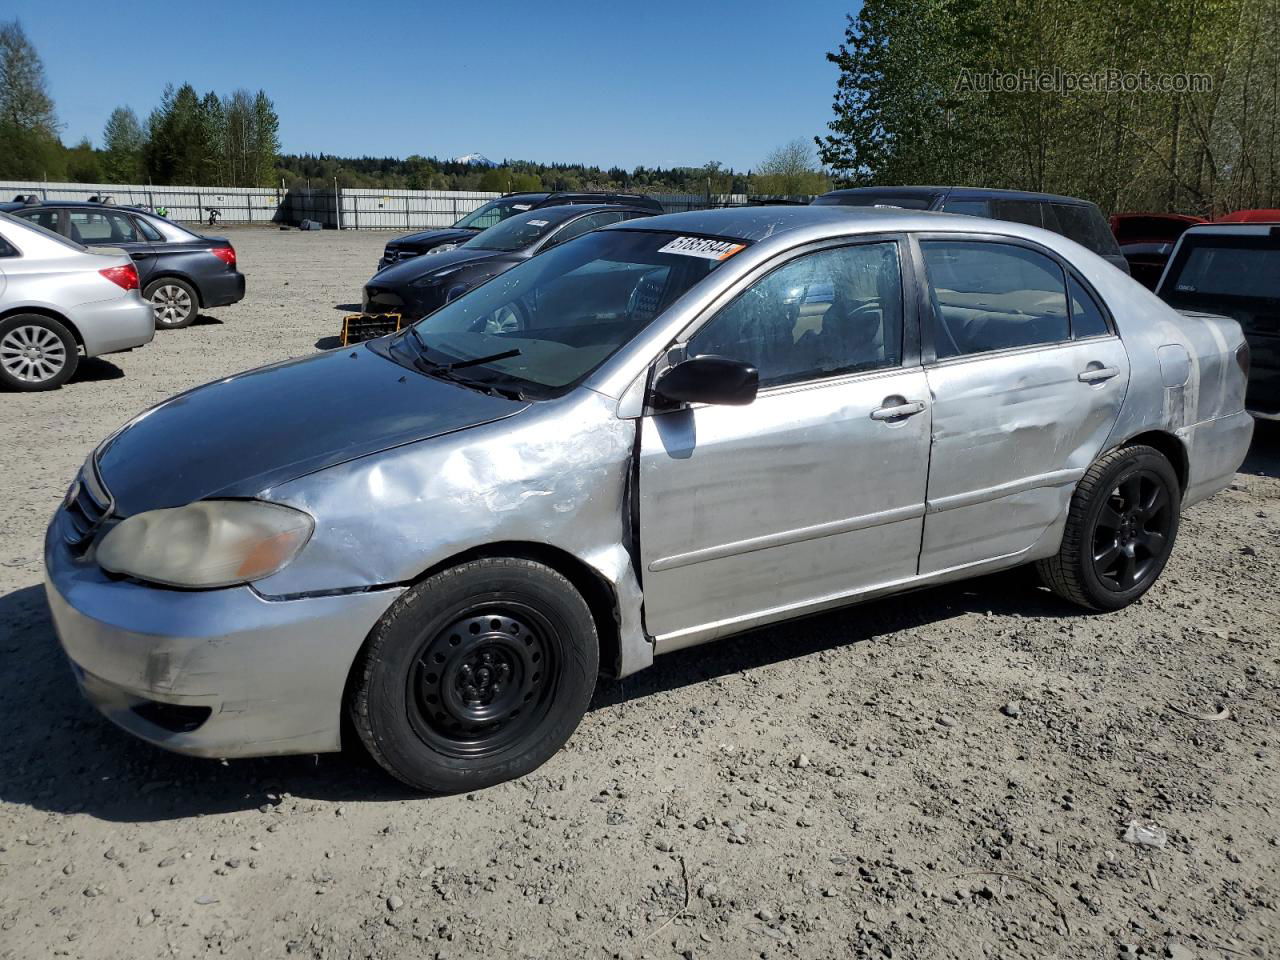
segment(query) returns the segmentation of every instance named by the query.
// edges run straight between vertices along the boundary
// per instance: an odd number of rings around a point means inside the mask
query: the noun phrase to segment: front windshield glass
[[[524,249],[552,231],[563,222],[563,215],[547,217],[543,211],[533,210],[518,216],[513,216],[469,239],[460,246],[471,249],[510,252]]]
[[[466,368],[466,378],[487,385],[516,389],[535,397],[553,396],[579,382],[634,337],[676,299],[745,245],[735,241],[691,238],[669,233],[632,230],[604,230],[584,235],[518,265],[421,319],[394,343],[397,350],[419,351],[427,364],[460,364],[479,358],[493,358]]]
[[[455,227],[483,230],[520,213],[528,211],[532,206],[529,198],[512,197],[499,199],[488,202],[457,221]]]

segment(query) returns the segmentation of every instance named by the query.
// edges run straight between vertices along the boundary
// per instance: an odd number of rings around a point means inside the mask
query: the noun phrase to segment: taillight
[[[1241,343],[1237,349],[1235,355],[1237,363],[1247,380],[1249,376],[1251,363],[1251,355],[1249,346],[1247,341]]]
[[[129,264],[101,269],[98,273],[127,291],[139,288],[139,278],[135,265]]]
[[[229,246],[212,248],[209,252],[232,268],[236,266],[237,261],[236,254],[233,247]]]

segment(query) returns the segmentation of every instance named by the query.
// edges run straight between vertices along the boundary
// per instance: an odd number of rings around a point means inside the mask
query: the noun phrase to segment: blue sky
[[[0,19],[19,18],[42,57],[68,144],[88,135],[96,144],[112,107],[128,103],[143,119],[157,102],[165,83],[189,81],[200,91],[265,88],[278,106],[283,151],[404,156],[414,153],[449,156],[478,151],[490,157],[621,165],[700,165],[711,160],[747,170],[779,143],[824,132],[838,73],[823,55],[842,40],[846,13],[856,9],[856,0],[697,2],[502,2],[353,4],[316,0],[291,12],[292,4],[224,2],[197,4],[136,0],[116,8],[97,3],[8,0]]]

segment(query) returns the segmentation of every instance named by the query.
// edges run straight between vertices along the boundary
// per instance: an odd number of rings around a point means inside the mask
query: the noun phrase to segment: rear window
[[[938,195],[896,194],[891,191],[877,191],[855,194],[834,194],[817,197],[812,201],[812,205],[842,205],[866,207],[887,206],[913,210],[930,210],[938,198]]]
[[[1099,208],[1092,204],[1046,203],[1045,227],[1063,235],[1100,255],[1120,255],[1119,246]],[[1057,225],[1052,224],[1051,217],[1057,220]]]
[[[1251,299],[1280,300],[1280,241],[1262,237],[1250,238],[1215,239],[1212,245],[1198,243],[1184,247],[1161,290],[1162,295],[1183,298],[1211,298],[1227,300]]]

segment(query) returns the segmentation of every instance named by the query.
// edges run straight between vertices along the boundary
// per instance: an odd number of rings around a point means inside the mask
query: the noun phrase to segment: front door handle
[[[130,254],[133,259],[137,260],[151,257],[155,254],[145,251],[134,251]]]
[[[871,419],[879,421],[900,420],[923,412],[925,408],[925,403],[921,401],[904,401],[900,398],[889,398],[898,402],[875,409],[870,413]]]
[[[1115,367],[1096,366],[1088,368],[1078,375],[1078,380],[1083,383],[1091,384],[1100,383],[1118,376],[1121,371]]]

